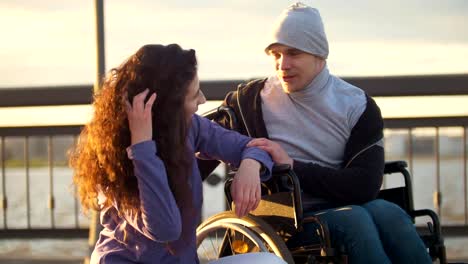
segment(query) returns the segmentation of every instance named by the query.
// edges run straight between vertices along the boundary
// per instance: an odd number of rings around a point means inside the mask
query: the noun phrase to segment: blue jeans
[[[314,215],[322,221],[327,223],[330,232],[332,247],[343,250],[348,256],[349,263],[432,263],[431,259],[410,218],[405,211],[395,204],[381,199],[378,199],[359,206],[353,205],[312,212],[305,212],[304,216]],[[288,241],[288,246],[293,246],[306,243],[313,243],[317,241],[315,224],[304,224],[304,232],[297,234]]]

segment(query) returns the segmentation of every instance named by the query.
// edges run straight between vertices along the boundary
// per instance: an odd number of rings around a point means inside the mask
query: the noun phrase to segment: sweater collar
[[[316,97],[324,91],[327,83],[329,79],[330,75],[330,74],[326,64],[321,72],[313,79],[311,83],[301,90],[289,93],[290,97],[294,99],[304,99]]]

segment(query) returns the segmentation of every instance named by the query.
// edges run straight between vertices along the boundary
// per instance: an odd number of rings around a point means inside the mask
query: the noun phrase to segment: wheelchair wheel
[[[197,229],[196,235],[197,237],[197,252],[200,259],[205,259],[209,261],[217,259],[224,256],[255,252],[271,252],[278,256],[288,263],[294,263],[293,257],[282,239],[266,222],[259,218],[251,215],[248,215],[242,218],[238,218],[233,211],[227,211],[215,215],[204,221]]]

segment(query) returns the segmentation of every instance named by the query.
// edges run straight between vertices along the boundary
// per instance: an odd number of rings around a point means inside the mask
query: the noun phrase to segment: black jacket
[[[384,149],[378,142],[383,139],[383,121],[380,110],[373,99],[366,95],[367,105],[365,110],[356,124],[353,128],[345,149],[343,166],[339,169],[328,168],[314,163],[306,163],[294,160],[294,172],[298,175],[303,191],[314,197],[325,199],[336,204],[360,204],[375,199],[380,189],[382,183],[384,164]],[[223,104],[229,106],[234,110],[238,123],[238,132],[256,138],[262,137],[269,138],[264,122],[262,113],[260,91],[264,86],[266,79],[258,79],[245,84],[239,85],[237,91],[228,93]],[[200,165],[203,174],[210,173],[217,163],[203,161]],[[225,118],[216,121],[225,127],[230,128]]]

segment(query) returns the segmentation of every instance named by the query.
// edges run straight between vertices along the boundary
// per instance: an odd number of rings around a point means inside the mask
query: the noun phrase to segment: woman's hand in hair
[[[251,159],[243,159],[241,163],[231,185],[231,193],[233,200],[235,204],[235,211],[238,217],[242,217],[251,211],[256,209],[260,201],[261,195],[260,171],[261,165],[258,161]]]
[[[152,139],[152,106],[157,96],[154,92],[147,101],[146,104],[144,101],[148,94],[150,90],[146,89],[144,91],[136,95],[133,99],[132,105],[126,98],[126,110],[129,122],[129,126],[131,134],[131,144],[134,145],[141,142],[147,141]]]

